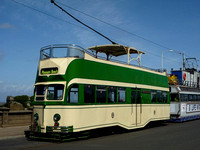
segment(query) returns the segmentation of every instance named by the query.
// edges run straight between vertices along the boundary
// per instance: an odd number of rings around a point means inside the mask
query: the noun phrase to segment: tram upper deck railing
[[[81,47],[76,45],[70,44],[57,44],[55,45],[51,45],[41,48],[40,53],[40,60],[42,60],[52,58],[56,58],[73,57],[84,58],[84,54],[85,50]]]
[[[55,45],[51,45],[44,47],[42,47],[40,51],[40,60],[43,60],[51,58],[57,58],[74,57],[84,59],[84,53],[86,53],[94,57],[97,57],[96,55],[83,48],[77,45],[73,44],[53,44]],[[167,70],[164,70],[164,71],[160,69],[154,69],[142,66],[132,64],[128,64],[130,65],[143,68],[145,69],[152,70],[158,72],[163,72]],[[126,62],[117,60],[115,59],[109,59],[109,61],[111,61],[123,64],[127,64]],[[100,56],[98,56],[99,60],[100,59],[107,60],[107,58]]]

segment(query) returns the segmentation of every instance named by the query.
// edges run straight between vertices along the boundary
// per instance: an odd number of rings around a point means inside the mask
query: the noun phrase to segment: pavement
[[[15,127],[9,127],[1,128],[0,126],[0,140],[9,139],[21,137],[25,137],[24,135],[24,131],[29,129],[29,126],[19,126]]]

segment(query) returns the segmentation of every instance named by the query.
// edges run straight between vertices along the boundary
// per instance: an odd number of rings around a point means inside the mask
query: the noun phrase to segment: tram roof
[[[130,47],[122,45],[116,44],[111,44],[107,45],[99,45],[87,48],[90,50],[95,50],[96,52],[100,52],[115,56],[119,56],[127,54],[127,51],[129,47],[130,49],[130,54],[146,54],[143,52],[138,50],[134,47]]]

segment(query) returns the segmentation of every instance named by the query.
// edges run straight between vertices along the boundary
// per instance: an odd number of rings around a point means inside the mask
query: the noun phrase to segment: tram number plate
[[[200,104],[187,104],[187,112],[196,112],[200,111]]]

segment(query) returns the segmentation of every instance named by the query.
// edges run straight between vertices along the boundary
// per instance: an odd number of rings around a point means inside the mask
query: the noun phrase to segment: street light
[[[185,56],[184,52],[179,52],[172,50],[168,50],[171,52],[175,52],[182,55],[183,59],[183,70],[185,70]]]

